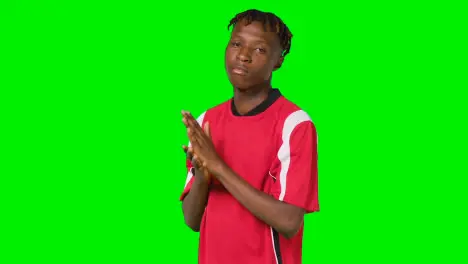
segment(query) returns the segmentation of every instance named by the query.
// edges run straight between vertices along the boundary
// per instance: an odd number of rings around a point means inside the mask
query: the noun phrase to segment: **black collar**
[[[281,92],[277,89],[271,89],[269,93],[267,98],[261,103],[253,109],[247,113],[243,115],[240,114],[237,110],[235,106],[233,98],[231,101],[231,108],[233,115],[238,116],[253,116],[261,113],[268,109],[277,99],[281,97]]]

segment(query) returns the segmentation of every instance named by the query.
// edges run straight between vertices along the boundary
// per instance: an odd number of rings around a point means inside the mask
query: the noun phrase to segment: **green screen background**
[[[462,263],[462,251],[466,247],[464,171],[456,167],[467,160],[464,153],[465,83],[456,79],[466,61],[458,50],[463,44],[461,8],[448,4],[377,2],[302,2],[286,1],[187,2],[125,1],[23,1],[3,2],[1,6],[3,44],[1,90],[3,163],[1,167],[2,215],[0,263],[196,263],[198,235],[184,225],[179,198],[186,176],[182,147],[187,141],[180,113],[184,108],[195,115],[233,96],[224,69],[224,49],[229,37],[226,24],[237,13],[251,7],[274,12],[284,20],[294,34],[291,50],[282,68],[274,74],[273,85],[310,114],[319,133],[319,184],[321,212],[306,216],[303,252],[303,263]]]

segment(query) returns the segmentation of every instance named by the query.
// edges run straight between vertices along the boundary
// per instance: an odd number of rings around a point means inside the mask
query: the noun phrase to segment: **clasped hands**
[[[203,173],[208,183],[212,175],[216,175],[217,173],[223,165],[223,161],[217,153],[211,138],[209,122],[206,122],[203,129],[200,125],[190,113],[186,111],[182,111],[183,120],[182,120],[187,129],[187,134],[191,143],[191,147],[183,145],[183,148],[187,155],[187,157],[192,163],[195,169]]]

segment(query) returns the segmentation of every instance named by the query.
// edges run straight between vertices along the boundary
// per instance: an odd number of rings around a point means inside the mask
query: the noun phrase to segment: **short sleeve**
[[[282,136],[281,145],[278,151],[277,156],[269,173],[273,172],[275,180],[271,192],[274,197],[279,200],[305,209],[308,214],[319,210],[318,191],[318,171],[317,134],[315,126],[306,113],[302,110],[298,110],[290,115],[285,121],[281,132]]]
[[[180,197],[180,201],[182,201],[189,192],[193,183],[194,179],[194,173],[193,175],[194,170],[193,166],[190,160],[186,159],[186,164],[187,174],[185,183],[184,188]],[[197,118],[197,121],[202,127],[204,119],[206,111]],[[191,146],[191,144],[189,140],[188,146]]]

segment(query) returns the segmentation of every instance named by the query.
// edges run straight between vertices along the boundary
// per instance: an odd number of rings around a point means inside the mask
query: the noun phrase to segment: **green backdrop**
[[[232,91],[224,70],[224,49],[228,39],[227,23],[236,13],[252,8],[275,12],[286,22],[294,35],[291,50],[281,70],[274,74],[273,83],[290,99],[307,111],[315,122],[319,136],[319,171],[321,212],[306,216],[303,263],[463,263],[461,250],[466,246],[463,174],[457,165],[466,162],[464,132],[465,85],[455,79],[465,61],[456,50],[462,45],[461,9],[432,3],[397,4],[393,2],[318,1],[292,1],[188,2],[184,1],[5,1],[1,6],[3,44],[1,90],[3,163],[1,167],[2,215],[0,263],[196,263],[198,235],[184,225],[179,198],[186,176],[182,146],[187,140],[179,111],[185,109],[197,114],[231,97]]]

